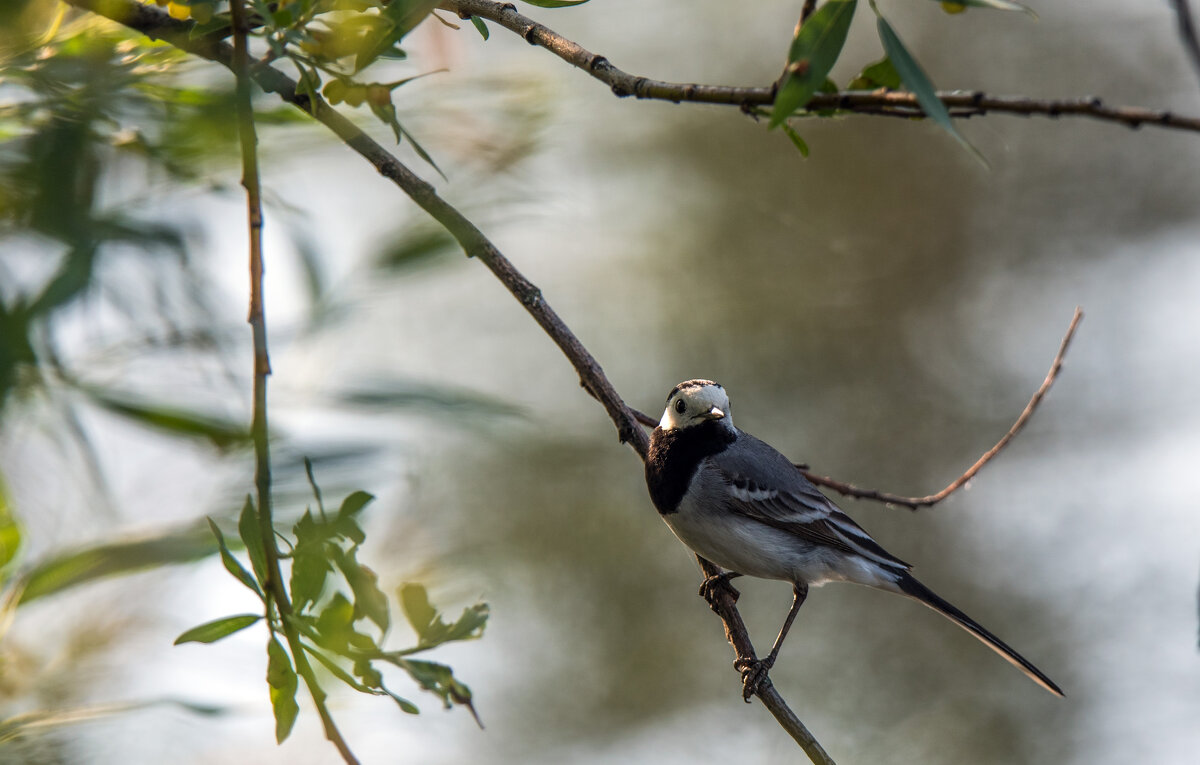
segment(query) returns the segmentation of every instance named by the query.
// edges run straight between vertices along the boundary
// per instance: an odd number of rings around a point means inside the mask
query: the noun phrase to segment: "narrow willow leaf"
[[[797,109],[805,105],[820,88],[840,55],[858,0],[828,0],[811,17],[800,26],[789,51],[787,71],[775,100],[769,125],[772,129],[780,124]]]
[[[1008,0],[936,0],[950,13],[961,12],[967,6],[985,8],[1006,11],[1023,12],[1032,18],[1037,19],[1037,14],[1028,6]],[[952,9],[957,5],[960,10]]]
[[[803,158],[807,159],[809,156],[809,148],[807,144],[793,127],[784,122],[781,127],[787,136],[799,151]]]
[[[206,414],[171,406],[147,403],[127,396],[93,388],[80,388],[88,393],[94,402],[104,408],[149,428],[174,436],[197,437],[206,439],[218,449],[223,451],[250,444],[250,432],[243,424]]]
[[[261,582],[266,581],[266,558],[265,549],[258,518],[252,498],[248,493],[239,518],[238,530],[257,579]]]
[[[299,710],[295,697],[298,684],[298,680],[286,651],[273,635],[268,642],[268,662],[267,679],[270,689],[270,696],[276,723],[276,735],[277,743],[282,743],[290,734]]]
[[[485,41],[489,39],[490,35],[489,29],[483,19],[477,16],[472,16],[471,20],[474,26],[479,32]]]
[[[878,32],[885,51],[906,87],[913,93],[926,115],[952,136],[977,159],[987,167],[987,162],[979,152],[957,130],[945,105],[937,95],[935,87],[921,67],[909,52],[886,19],[876,11]]]
[[[259,621],[263,616],[254,614],[242,614],[218,619],[199,625],[184,632],[174,641],[174,646],[189,642],[212,643],[248,627]]]
[[[208,520],[212,533],[217,537],[222,562],[227,571],[253,591],[261,598],[265,600],[263,593],[254,577],[250,574],[232,554],[227,547],[224,537],[216,523],[209,519]]]
[[[192,562],[216,553],[219,549],[207,527],[202,524],[194,524],[182,529],[172,530],[134,539],[126,539],[95,545],[53,556],[38,563],[23,576],[24,588],[21,597],[22,604],[83,584],[103,578],[134,573],[166,565]]]

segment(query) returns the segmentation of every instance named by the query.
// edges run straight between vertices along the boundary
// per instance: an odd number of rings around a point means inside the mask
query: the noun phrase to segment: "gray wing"
[[[813,543],[827,546],[889,566],[908,570],[912,566],[888,553],[856,523],[839,509],[782,454],[766,443],[739,430],[739,437],[729,448],[709,459],[723,477],[727,494],[727,508],[766,525],[786,531]]]

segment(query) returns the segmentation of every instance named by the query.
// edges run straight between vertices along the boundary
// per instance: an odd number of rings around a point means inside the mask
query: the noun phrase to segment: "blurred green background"
[[[1042,380],[1076,304],[1087,314],[1057,385],[1023,434],[966,488],[939,507],[915,513],[856,500],[838,502],[926,583],[1014,646],[1065,688],[1065,700],[1043,692],[950,623],[906,600],[838,584],[812,593],[772,675],[782,694],[838,762],[1192,763],[1200,744],[1200,656],[1196,655],[1199,512],[1190,481],[1200,450],[1200,172],[1200,136],[1075,119],[972,118],[960,128],[992,164],[988,172],[931,124],[866,117],[798,122],[812,158],[734,109],[614,99],[604,86],[497,27],[489,40],[428,21],[412,35],[401,75],[447,68],[398,95],[401,117],[450,177],[437,183],[543,291],[632,405],[655,414],[676,381],[703,375],[729,389],[738,424],[820,472],[862,485],[917,496],[941,489],[1000,437]],[[334,713],[365,763],[797,762],[803,757],[765,711],[744,704],[719,622],[695,595],[700,573],[647,501],[639,464],[549,340],[485,269],[448,249],[406,198],[327,134],[286,124],[263,130],[274,421],[281,516],[304,509],[302,455],[312,455],[328,492],[360,487],[379,495],[363,554],[388,589],[417,578],[448,605],[487,600],[493,613],[485,639],[439,652],[473,688],[485,730],[423,698],[420,719],[373,699],[335,695]],[[10,508],[23,526],[23,563],[93,541],[183,527],[205,514],[231,518],[249,484],[251,461],[237,441],[182,440],[120,411],[121,402],[204,411],[207,425],[248,422],[250,356],[245,317],[244,217],[222,104],[204,103],[213,132],[141,136],[180,163],[178,175],[117,154],[74,158],[46,145],[27,184],[2,189],[8,209],[56,210],[73,220],[6,217],[1,261],[8,314],[23,288],[88,275],[89,291],[32,336],[44,380],[7,379],[0,457]],[[94,585],[22,607],[4,641],[0,715],[119,701],[170,699],[222,708],[207,716],[169,704],[71,725],[0,747],[0,761],[56,763],[334,762],[307,706],[290,742],[274,747],[259,633],[243,633],[214,647],[170,646],[182,629],[254,605],[212,559]],[[1098,95],[1110,101],[1200,114],[1200,86],[1183,53],[1167,4],[1037,4],[1038,22],[1018,14],[943,14],[936,3],[890,3],[885,9],[939,86],[1050,98]],[[668,80],[761,85],[778,75],[801,3],[598,0],[573,10],[527,12],[630,72]],[[769,646],[790,601],[786,584],[740,580],[742,611],[758,646]],[[863,8],[833,79],[844,82],[880,54]],[[103,219],[154,241],[103,240],[100,258],[86,236]],[[194,87],[224,82],[221,73],[199,66],[183,76]],[[39,203],[22,196],[37,186],[76,196]],[[22,359],[21,334],[5,333],[5,355]],[[128,394],[107,404],[96,388]]]

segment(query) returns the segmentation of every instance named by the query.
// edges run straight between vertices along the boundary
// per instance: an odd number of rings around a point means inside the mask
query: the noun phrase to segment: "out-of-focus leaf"
[[[310,512],[306,511],[293,529],[297,539],[293,553],[290,580],[291,595],[296,612],[302,612],[312,603],[316,602],[322,594],[327,576],[332,569],[328,555],[331,546],[327,542],[329,530],[327,524],[316,524]]]
[[[776,97],[769,125],[772,129],[780,124],[797,109],[805,105],[820,88],[841,53],[858,0],[827,0],[799,29],[790,48],[786,75]]]
[[[465,706],[470,710],[478,725],[482,728],[482,723],[472,703],[472,694],[470,688],[454,677],[453,671],[449,666],[435,662],[409,659],[396,659],[393,663],[405,670],[422,688],[441,697],[444,705],[448,709],[453,704]]]
[[[418,637],[419,643],[416,648],[400,652],[409,653],[430,648],[446,642],[476,639],[481,636],[489,614],[489,607],[483,603],[476,604],[465,609],[457,621],[452,624],[446,624],[430,601],[426,590],[422,585],[414,583],[406,583],[399,590],[400,603],[411,626]]]
[[[56,555],[35,565],[23,578],[24,590],[21,599],[22,604],[101,578],[133,573],[170,564],[189,563],[216,553],[219,548],[204,525],[193,525],[188,527],[141,538],[110,542]]]
[[[439,0],[393,0],[384,7],[380,18],[388,23],[374,31],[364,42],[355,59],[355,73],[361,71],[383,55],[428,16],[438,4]]]
[[[354,605],[356,618],[369,618],[385,633],[391,624],[387,598],[378,586],[378,578],[374,571],[358,562],[356,558],[356,549],[352,549],[337,556],[337,565],[342,572],[354,595],[355,601]]]
[[[197,437],[206,439],[222,451],[250,444],[250,431],[241,423],[207,414],[166,405],[156,405],[92,387],[87,386],[80,388],[88,393],[94,402],[106,409],[145,426],[175,436]]]
[[[809,156],[809,148],[807,144],[795,129],[790,126],[787,122],[782,122],[781,127],[787,136],[795,146],[803,157],[807,159]]]
[[[266,599],[255,578],[250,574],[232,554],[229,550],[222,533],[216,523],[208,519],[209,526],[213,534],[217,539],[222,562],[227,571],[264,600]]]
[[[94,720],[114,715],[165,705],[178,707],[193,713],[209,716],[226,714],[227,708],[202,704],[176,699],[166,698],[148,701],[106,704],[57,710],[41,710],[19,714],[0,721],[0,745],[36,730],[47,729]]]
[[[545,8],[560,8],[574,6],[584,4],[590,0],[522,0],[527,4]]]
[[[0,475],[0,574],[14,560],[20,547],[22,539],[22,532],[20,524],[12,511],[8,490],[2,475]],[[0,576],[0,583],[4,578]]]
[[[415,583],[406,583],[399,589],[399,599],[406,617],[419,639],[423,642],[423,638],[432,623],[437,616],[437,612],[429,601],[427,591],[423,585]]]
[[[261,582],[267,580],[266,554],[258,517],[252,497],[248,493],[239,517],[238,527],[240,536],[252,565],[257,580]]]
[[[476,16],[472,16],[471,20],[474,26],[479,32],[485,41],[489,39],[490,33],[488,28],[484,20]]]
[[[272,634],[267,646],[268,656],[267,682],[270,688],[270,696],[276,723],[276,735],[277,743],[282,743],[290,734],[299,710],[295,698],[298,685],[298,680],[287,652]]]
[[[357,521],[357,516],[367,504],[373,500],[375,496],[363,491],[357,491],[347,496],[341,505],[334,523],[337,532],[352,540],[356,544],[363,544],[365,540],[365,535]]]
[[[359,408],[393,411],[403,409],[415,409],[448,414],[473,419],[479,416],[500,417],[526,417],[524,409],[494,397],[472,391],[424,384],[406,380],[383,381],[334,394],[333,399],[339,403]]]
[[[939,2],[948,13],[959,13],[967,6],[985,8],[1006,11],[1022,12],[1037,20],[1038,16],[1029,6],[1007,0],[934,0]]]
[[[263,616],[255,614],[243,614],[221,618],[194,627],[184,632],[174,642],[174,646],[189,642],[212,643],[257,623]]]
[[[937,95],[935,87],[918,63],[909,52],[891,26],[876,8],[878,33],[886,53],[904,84],[914,95],[927,116],[946,131],[986,167],[987,163],[981,154],[961,134],[956,128],[945,105]]]
[[[320,636],[320,645],[337,653],[344,654],[352,649],[366,653],[376,653],[379,649],[374,640],[368,636],[354,630],[355,608],[341,592],[335,594],[322,609],[315,622],[315,627]]]
[[[375,256],[374,263],[377,267],[391,271],[400,271],[437,262],[457,253],[457,241],[442,227],[411,227],[390,240],[387,246]]]
[[[902,86],[902,80],[890,60],[886,57],[865,67],[847,86],[847,90],[872,90],[882,87],[891,90],[899,90]]]

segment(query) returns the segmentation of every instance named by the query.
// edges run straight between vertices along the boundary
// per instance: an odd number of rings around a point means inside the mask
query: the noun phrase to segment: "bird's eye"
[[[681,414],[684,413],[687,407],[686,402],[682,399],[677,399],[675,406],[676,411]]]

